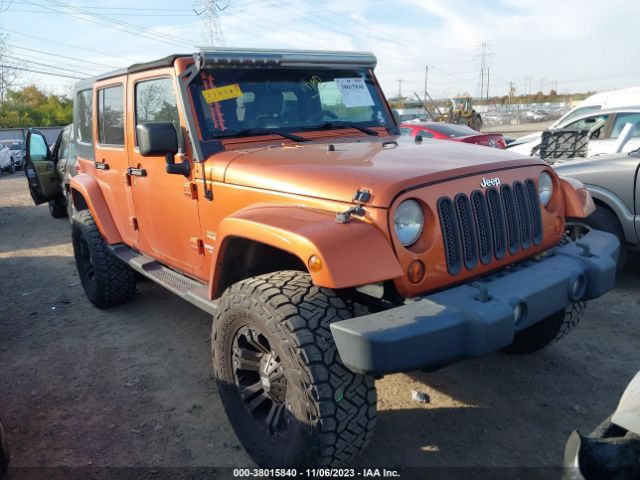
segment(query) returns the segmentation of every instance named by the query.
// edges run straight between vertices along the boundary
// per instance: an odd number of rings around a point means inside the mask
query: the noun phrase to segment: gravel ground
[[[211,376],[209,345],[210,317],[151,282],[139,282],[137,297],[129,304],[108,310],[96,310],[85,298],[75,269],[67,219],[52,219],[46,206],[33,207],[22,173],[0,177],[0,409],[12,449],[13,478],[20,477],[21,467],[88,466],[215,467],[252,465],[227,422]],[[640,369],[640,259],[636,256],[619,278],[617,289],[590,303],[584,320],[569,337],[537,354],[520,358],[499,353],[451,366],[435,373],[396,374],[378,381],[379,411],[377,431],[369,448],[353,465],[371,467],[404,466],[560,466],[565,442],[573,427],[587,432],[611,413],[630,378]],[[427,393],[431,402],[422,404],[411,400],[411,390]]]

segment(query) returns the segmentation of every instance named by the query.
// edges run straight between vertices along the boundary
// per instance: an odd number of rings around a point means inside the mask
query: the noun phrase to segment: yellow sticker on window
[[[242,96],[243,94],[238,83],[235,84],[203,90],[202,93],[207,103],[213,103],[225,100],[236,98]]]

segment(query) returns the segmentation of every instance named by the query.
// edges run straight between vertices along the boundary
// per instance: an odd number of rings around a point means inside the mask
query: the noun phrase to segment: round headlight
[[[540,200],[544,207],[548,205],[552,197],[553,193],[553,182],[551,177],[547,172],[542,172],[539,177],[539,181],[538,188]]]
[[[405,200],[400,204],[395,213],[394,222],[396,235],[403,246],[409,246],[416,242],[422,232],[424,224],[424,216],[423,211],[419,203],[414,200]]]

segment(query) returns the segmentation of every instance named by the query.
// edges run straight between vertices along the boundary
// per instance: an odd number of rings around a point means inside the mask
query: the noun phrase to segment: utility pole
[[[202,36],[206,47],[225,46],[225,41],[220,22],[218,12],[226,9],[229,5],[228,0],[195,0],[192,5],[194,11],[202,20]]]
[[[427,90],[428,79],[428,75],[429,67],[427,64],[425,67],[425,71],[424,90],[424,104],[426,107],[427,94],[428,88]]]
[[[398,79],[399,86],[399,90],[398,97],[399,101],[400,101],[402,97],[401,86],[403,81],[402,79]]]
[[[524,92],[526,96],[531,94],[531,85],[532,79],[531,75],[526,75],[524,80],[525,84]]]
[[[513,97],[515,94],[515,86],[513,81],[510,81],[509,84],[509,105],[511,105],[513,101]]]
[[[487,78],[487,98],[488,96],[488,87],[489,73],[488,58],[491,54],[488,53],[491,48],[491,46],[488,42],[484,41],[479,45],[480,51],[480,92],[479,99],[483,97],[485,93],[485,73]]]
[[[490,69],[488,65],[487,68],[487,81],[486,96],[487,102],[489,99],[489,83],[490,77],[489,72],[490,74]]]
[[[545,80],[546,79],[542,78],[539,81],[539,91],[542,92],[543,92],[544,88]]]

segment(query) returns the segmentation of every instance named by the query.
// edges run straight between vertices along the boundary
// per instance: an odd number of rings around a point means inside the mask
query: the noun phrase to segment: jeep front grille
[[[479,263],[488,264],[494,259],[501,260],[508,252],[513,255],[520,250],[525,250],[542,242],[542,220],[537,189],[533,180],[528,179],[523,183],[518,181],[511,185],[504,185],[499,188],[488,188],[486,193],[476,190],[469,196],[460,193],[452,199],[444,196],[437,201],[437,208],[442,230],[447,267],[450,274],[454,275],[460,272],[463,266],[468,270],[473,270]]]

